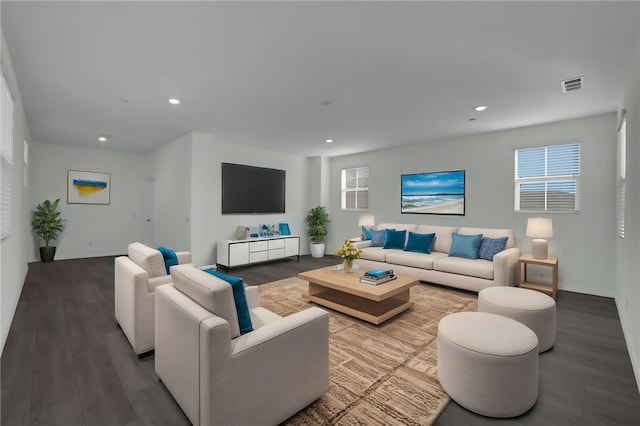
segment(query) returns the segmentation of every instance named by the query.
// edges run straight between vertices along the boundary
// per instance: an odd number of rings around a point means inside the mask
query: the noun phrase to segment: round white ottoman
[[[539,354],[553,347],[556,337],[556,305],[553,298],[537,291],[515,287],[496,286],[485,288],[478,293],[478,311],[498,314],[519,321],[534,331],[538,338],[538,344]]]
[[[513,417],[523,414],[535,404],[538,396],[538,359],[537,338],[534,332],[519,322],[499,315],[480,312],[461,312],[448,315],[439,321],[437,341],[437,370],[438,378],[444,390],[452,399],[465,408],[479,414],[492,417]]]

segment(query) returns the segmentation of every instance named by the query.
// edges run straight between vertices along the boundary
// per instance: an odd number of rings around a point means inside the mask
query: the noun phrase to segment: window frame
[[[616,182],[617,189],[616,194],[617,221],[616,226],[616,232],[618,237],[624,239],[625,235],[626,191],[627,157],[627,130],[626,109],[623,108],[617,130],[617,159]]]
[[[359,166],[343,168],[341,171],[341,210],[346,211],[369,211],[369,190],[370,168],[367,164],[366,166]],[[356,172],[356,186],[348,187],[347,176],[347,172],[352,170]],[[356,192],[355,201],[355,207],[347,207],[347,194],[350,192]],[[361,197],[357,197],[357,192],[366,191],[366,206],[360,207],[358,205],[358,201]],[[366,181],[366,186],[359,186],[361,179]],[[366,169],[366,176],[360,176]]]
[[[0,127],[2,130],[0,134],[0,187],[1,191],[0,202],[0,241],[10,236],[11,228],[11,208],[13,177],[13,150],[13,145],[14,134],[13,130],[14,108],[14,99],[6,77],[4,73],[1,73],[0,90],[0,104],[1,102]]]
[[[521,213],[563,213],[576,214],[580,213],[580,197],[581,187],[580,183],[581,169],[581,160],[582,150],[580,141],[573,141],[554,144],[541,145],[516,148],[514,150],[514,212]],[[566,146],[568,150],[573,145],[577,146],[577,158],[571,160],[577,161],[577,173],[573,174],[571,173],[559,175],[549,175],[549,170],[550,156],[549,149],[552,148]],[[543,164],[537,167],[543,166],[544,170],[543,175],[523,177],[519,177],[519,168],[518,155],[523,150],[544,149]],[[549,205],[550,201],[549,192],[549,184],[556,184],[561,185],[569,181],[575,185],[575,196],[573,205],[573,209],[567,209],[555,208]],[[538,209],[528,207],[523,209],[521,205],[522,184],[540,183],[544,185],[544,208]],[[568,163],[566,167],[571,167]],[[557,158],[550,157],[552,160]]]

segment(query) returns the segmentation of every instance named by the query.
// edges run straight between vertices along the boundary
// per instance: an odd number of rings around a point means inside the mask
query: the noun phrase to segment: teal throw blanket
[[[158,247],[158,250],[162,253],[165,265],[167,275],[171,274],[170,273],[170,266],[174,266],[179,264],[177,256],[174,250],[168,248],[162,247]]]

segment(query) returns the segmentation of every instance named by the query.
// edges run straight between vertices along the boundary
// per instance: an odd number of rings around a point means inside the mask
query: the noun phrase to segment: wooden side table
[[[558,257],[550,257],[543,259],[534,258],[532,255],[523,255],[518,259],[517,282],[519,287],[530,289],[542,292],[551,296],[555,301],[558,285]],[[527,265],[536,265],[550,267],[552,268],[552,283],[551,284],[540,283],[529,281],[527,275]]]

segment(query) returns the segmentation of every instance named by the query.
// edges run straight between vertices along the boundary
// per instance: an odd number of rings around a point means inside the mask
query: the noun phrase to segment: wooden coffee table
[[[300,273],[297,278],[308,281],[310,290],[302,297],[318,304],[375,324],[379,324],[408,309],[414,304],[409,300],[410,288],[420,283],[418,279],[405,276],[399,276],[394,280],[377,285],[364,284],[359,282],[359,277],[363,274],[357,272],[347,273],[334,271],[332,266]]]

